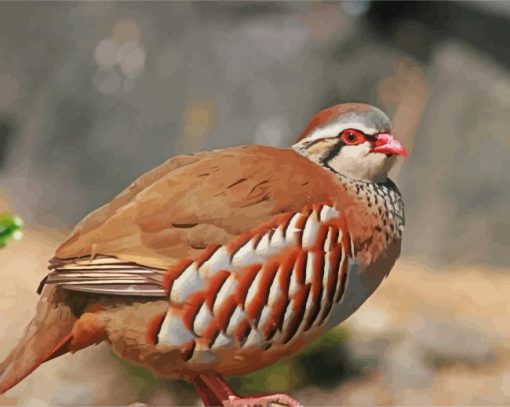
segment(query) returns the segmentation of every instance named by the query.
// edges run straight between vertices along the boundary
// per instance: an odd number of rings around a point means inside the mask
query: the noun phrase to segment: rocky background
[[[407,225],[403,258],[380,289],[348,323],[300,355],[247,378],[234,378],[232,383],[242,391],[288,391],[308,405],[510,405],[510,276],[507,272],[510,261],[510,187],[510,47],[510,8],[506,2],[354,2],[100,3],[0,3],[0,210],[15,212],[25,220],[25,237],[0,250],[0,358],[7,353],[30,317],[37,300],[35,289],[55,246],[81,217],[113,196],[137,176],[175,154],[248,143],[288,146],[316,110],[343,101],[362,101],[379,105],[392,116],[395,132],[411,151],[410,158],[392,174],[400,185],[407,204]],[[22,384],[0,398],[0,405],[123,405],[139,402],[155,405],[196,405],[195,393],[182,382],[160,382],[144,371],[115,359],[103,345],[47,363]]]

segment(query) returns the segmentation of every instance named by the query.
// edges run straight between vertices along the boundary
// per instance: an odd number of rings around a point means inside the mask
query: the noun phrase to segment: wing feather
[[[207,247],[212,244],[224,245],[239,235],[269,221],[277,214],[290,211],[298,211],[307,204],[330,198],[333,191],[339,192],[339,184],[332,174],[291,150],[257,146],[231,148],[173,158],[140,178],[106,205],[93,212],[79,223],[69,237],[57,250],[55,256],[57,266],[64,259],[95,258],[100,255],[145,266],[165,269],[176,264],[180,259],[197,257]],[[99,262],[110,261],[103,258]]]
[[[160,297],[166,297],[166,292],[162,284],[166,271],[162,269],[150,268],[111,257],[103,257],[97,258],[67,260],[59,262],[54,259],[50,267],[51,271],[40,285],[39,292],[43,289],[44,285],[57,285],[67,290],[72,291],[88,292],[93,294],[126,295]]]
[[[250,263],[268,252],[277,252],[276,248],[300,226],[296,219],[289,215],[316,201],[329,201],[333,192],[336,196],[342,192],[341,186],[333,175],[291,150],[257,146],[226,149],[173,158],[140,178],[106,205],[93,212],[78,224],[70,236],[58,249],[49,266],[51,272],[42,284],[57,284],[69,290],[116,295],[165,296],[167,287],[164,283],[165,270],[175,267],[184,258],[200,258],[213,269],[209,263],[222,254],[214,249],[235,241],[284,212],[284,226],[276,233],[258,233],[263,242],[254,241],[244,248],[239,243],[237,261],[240,265]],[[192,289],[190,281],[179,285],[181,294]],[[271,245],[271,250],[265,251],[263,245]],[[222,262],[216,264],[219,268],[227,260],[222,258]],[[249,251],[257,245],[256,254]]]

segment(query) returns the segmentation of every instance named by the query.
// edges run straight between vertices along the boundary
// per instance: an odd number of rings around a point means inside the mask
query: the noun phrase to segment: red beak
[[[408,154],[406,149],[402,145],[395,137],[393,134],[387,133],[381,133],[375,136],[376,140],[374,146],[371,151],[372,152],[395,155],[400,155],[407,158]]]

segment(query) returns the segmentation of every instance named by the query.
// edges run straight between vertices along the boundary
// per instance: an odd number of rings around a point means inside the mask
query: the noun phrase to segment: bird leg
[[[215,375],[197,375],[193,381],[193,383],[205,406],[244,407],[300,407],[299,403],[286,394],[271,394],[258,396],[244,397],[239,396],[225,381],[221,376]]]
[[[218,406],[222,406],[225,400],[240,398],[234,391],[220,376],[214,375],[203,375],[199,374],[191,381],[203,402],[205,407]]]

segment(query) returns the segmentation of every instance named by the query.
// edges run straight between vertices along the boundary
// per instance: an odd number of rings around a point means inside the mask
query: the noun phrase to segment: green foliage
[[[148,370],[144,368],[134,364],[130,362],[119,358],[116,354],[112,352],[113,357],[118,360],[119,364],[126,370],[128,374],[130,379],[129,386],[136,389],[136,393],[142,398],[152,393],[159,384],[158,379]]]
[[[22,234],[21,230],[22,226],[22,222],[20,218],[16,216],[11,215],[7,213],[0,213],[0,248],[5,247],[8,242],[12,239],[16,240],[21,238]]]

